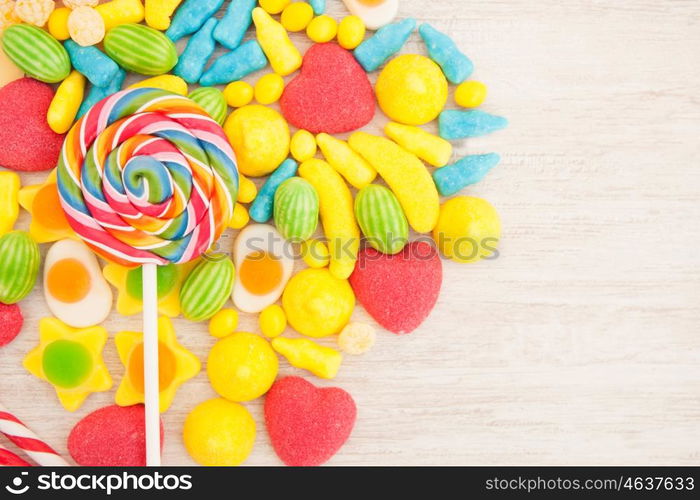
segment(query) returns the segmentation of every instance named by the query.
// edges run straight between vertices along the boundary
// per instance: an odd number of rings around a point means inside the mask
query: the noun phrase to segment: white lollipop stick
[[[159,388],[158,332],[157,277],[157,269],[155,264],[144,264],[142,269],[143,277],[143,331],[144,353],[144,381],[145,405],[146,457],[147,466],[161,466],[160,433]]]

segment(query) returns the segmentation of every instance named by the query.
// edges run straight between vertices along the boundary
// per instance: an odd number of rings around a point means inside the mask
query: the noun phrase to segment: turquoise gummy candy
[[[72,64],[75,69],[82,74],[94,85],[98,87],[106,87],[117,77],[120,71],[119,65],[107,55],[94,46],[83,47],[71,40],[66,40],[64,45],[69,55]]]
[[[56,386],[67,389],[74,388],[80,385],[89,375],[92,369],[93,363],[91,353],[81,344],[73,341],[65,340],[56,340],[45,347],[42,358],[42,366],[44,374],[49,382]]]
[[[105,87],[92,86],[86,97],[84,99],[78,111],[76,118],[80,118],[96,104],[103,99],[119,91],[126,77],[126,72],[120,68],[117,76]]]
[[[239,46],[243,40],[245,34],[252,22],[252,11],[257,5],[257,0],[232,0],[225,14],[216,27],[213,34],[214,39],[229,50],[233,50]]]
[[[185,36],[194,33],[200,29],[208,19],[212,18],[222,5],[224,0],[186,0],[177,10],[169,27],[165,34],[171,41],[176,42]]]
[[[234,81],[239,80],[251,73],[264,68],[267,64],[267,59],[256,39],[244,43],[234,50],[216,59],[200,80],[200,84],[204,86],[209,86],[225,84]]]
[[[399,22],[392,23],[381,28],[370,38],[361,43],[354,51],[354,55],[357,60],[367,72],[375,71],[378,68],[389,58],[400,50],[416,27],[416,20],[412,18],[408,18]]]
[[[309,0],[308,2],[311,6],[315,15],[320,15],[325,13],[326,7],[326,0]]]
[[[507,127],[508,121],[506,118],[489,114],[479,110],[466,111],[452,110],[446,110],[441,113],[439,119],[439,134],[443,139],[451,140],[482,136]]]
[[[218,22],[215,18],[211,18],[190,38],[185,49],[179,58],[178,62],[173,71],[174,74],[182,78],[190,84],[196,83],[201,77],[207,62],[215,50],[216,43],[212,35]]]
[[[476,183],[483,179],[488,172],[500,162],[500,156],[495,153],[480,155],[473,155],[465,157],[451,165],[436,169],[433,174],[433,178],[438,190],[442,196],[450,196],[456,193],[465,187]]]
[[[460,84],[472,74],[474,67],[472,61],[464,54],[459,49],[453,40],[447,35],[437,30],[427,23],[423,23],[419,28],[419,32],[427,48],[430,58],[435,62],[440,65],[445,75],[450,82],[454,84]]]
[[[279,165],[277,169],[273,172],[259,191],[249,210],[249,214],[252,219],[259,223],[267,222],[273,215],[275,193],[280,184],[296,175],[298,166],[297,162],[292,159],[287,159]]]

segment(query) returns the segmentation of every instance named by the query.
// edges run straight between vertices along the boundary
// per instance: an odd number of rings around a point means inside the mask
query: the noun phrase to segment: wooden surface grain
[[[504,162],[483,181],[465,192],[488,199],[498,208],[504,222],[500,259],[470,266],[445,262],[445,280],[437,308],[418,331],[403,338],[381,331],[375,349],[362,357],[347,357],[335,384],[348,390],[358,403],[358,421],[349,442],[329,463],[338,464],[700,464],[700,251],[700,50],[700,3],[696,0],[545,1],[495,0],[486,2],[403,0],[400,14],[428,21],[452,35],[476,64],[475,78],[488,84],[490,92],[484,110],[509,117],[509,130],[458,145],[456,155],[498,151]],[[38,287],[23,305],[27,325],[15,343],[0,350],[0,399],[63,453],[68,432],[82,416],[113,401],[114,391],[94,395],[73,415],[61,409],[51,388],[22,370],[21,359],[37,342],[37,321],[48,312]],[[184,417],[197,403],[214,396],[204,372],[180,389],[172,409],[163,416],[166,430],[165,464],[191,464],[180,439]],[[175,321],[180,341],[204,360],[213,342],[204,325]],[[258,438],[248,464],[279,464],[265,434],[260,400],[247,404],[258,422]],[[105,324],[110,333],[140,327],[140,317],[120,318],[115,312]],[[112,341],[104,352],[116,384],[123,373]],[[329,0],[329,12],[339,19],[346,11],[339,0]],[[415,35],[403,51],[424,53]],[[255,318],[243,315],[241,328],[256,331]],[[43,174],[22,175],[24,184],[41,181]],[[281,373],[302,373],[282,362]],[[302,35],[294,37],[300,47],[309,44]],[[360,307],[354,319],[369,320]],[[229,248],[234,234],[227,234],[223,247]],[[29,225],[25,213],[18,227]],[[370,129],[379,130],[383,116]]]

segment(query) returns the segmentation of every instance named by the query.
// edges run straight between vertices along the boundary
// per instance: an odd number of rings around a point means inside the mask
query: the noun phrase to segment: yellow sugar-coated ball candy
[[[313,8],[307,2],[295,2],[287,6],[282,13],[281,18],[281,23],[289,32],[298,32],[304,30],[308,25],[314,16]]]
[[[48,20],[47,25],[48,30],[51,35],[58,40],[63,41],[70,38],[70,34],[68,30],[68,18],[72,12],[71,9],[65,7],[61,7],[55,9],[51,14]]]
[[[341,332],[338,337],[338,343],[340,348],[345,352],[352,355],[359,355],[368,351],[374,346],[376,339],[376,333],[374,328],[368,324],[354,322],[348,324]]]
[[[433,232],[433,236],[441,252],[447,257],[457,262],[469,263],[494,256],[499,241],[501,230],[500,219],[494,207],[487,201],[480,198],[465,196],[459,196],[449,200],[442,205],[438,222]]]
[[[207,363],[207,372],[211,385],[219,395],[231,401],[241,402],[255,399],[263,395],[269,390],[277,375],[278,369],[278,358],[267,340],[257,335],[246,332],[236,332],[218,341],[210,351]]]
[[[271,338],[277,337],[283,333],[287,325],[287,319],[284,310],[279,305],[273,304],[264,309],[260,314],[259,319],[259,324],[262,332],[266,337]]]
[[[304,241],[301,246],[302,258],[307,265],[311,268],[318,269],[323,268],[328,266],[330,262],[330,252],[327,245],[323,241],[315,239]]]
[[[334,39],[338,31],[338,23],[332,18],[326,15],[322,15],[314,18],[308,25],[306,31],[308,37],[313,41],[317,43],[325,43]]]
[[[249,213],[245,206],[240,203],[235,203],[232,217],[229,223],[229,227],[233,229],[241,229],[249,223],[250,219]]]
[[[412,54],[398,56],[390,62],[379,75],[375,89],[379,105],[385,114],[394,121],[409,125],[422,125],[435,119],[443,109],[446,103],[448,95],[448,83],[441,69],[435,62],[424,56]]]
[[[259,0],[259,5],[266,11],[270,14],[278,14],[284,10],[289,4],[291,0]]]
[[[256,424],[248,410],[242,405],[219,398],[215,398],[206,401],[195,407],[186,418],[183,430],[183,440],[188,453],[198,464],[206,466],[234,466],[239,465],[245,461],[253,449],[256,433]]]
[[[255,85],[254,90],[255,98],[258,103],[265,105],[271,104],[279,100],[284,90],[285,83],[283,78],[279,75],[275,73],[269,73],[260,78]]]
[[[485,84],[477,81],[466,81],[458,86],[455,92],[455,100],[458,105],[467,108],[472,108],[479,107],[485,100],[487,93],[487,88]]]
[[[300,163],[312,158],[316,155],[317,149],[317,145],[315,136],[306,130],[299,130],[291,137],[290,150],[292,155],[295,160]]]
[[[305,269],[294,276],[287,285],[283,294],[282,304],[290,325],[299,332],[310,337],[324,337],[339,333],[349,321],[355,305],[355,298],[353,290],[347,280],[335,278],[328,269]]]
[[[361,18],[357,16],[351,15],[342,19],[339,25],[337,37],[340,45],[347,50],[351,50],[360,45],[364,38],[366,31],[365,25]]]
[[[209,333],[213,336],[219,338],[225,337],[235,332],[237,328],[239,320],[238,312],[234,309],[230,308],[226,308],[221,310],[212,317],[209,323]]]
[[[257,187],[253,181],[242,175],[239,175],[239,189],[237,202],[242,203],[250,203],[256,198],[257,194]]]
[[[251,84],[244,81],[234,81],[226,86],[223,93],[228,105],[237,108],[250,104],[254,96],[254,90]]]

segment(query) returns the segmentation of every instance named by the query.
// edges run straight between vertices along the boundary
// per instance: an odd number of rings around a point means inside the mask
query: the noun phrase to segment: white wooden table
[[[465,192],[489,199],[499,210],[504,224],[500,259],[475,265],[445,264],[445,279],[440,300],[428,321],[412,335],[400,338],[381,331],[375,349],[362,357],[348,357],[334,384],[347,389],[356,399],[360,415],[350,441],[329,463],[337,464],[700,464],[700,232],[700,4],[697,0],[541,1],[403,0],[401,16],[414,16],[452,34],[477,65],[474,77],[487,83],[490,93],[484,110],[509,117],[510,129],[461,145],[456,153],[500,152],[504,162],[483,181]],[[37,321],[48,312],[38,287],[23,305],[27,326],[14,343],[0,350],[0,393],[2,401],[63,453],[68,432],[82,416],[113,401],[114,391],[92,395],[75,415],[60,408],[51,387],[23,371],[20,359],[37,343]],[[163,417],[166,429],[164,464],[191,464],[180,437],[185,415],[198,403],[215,395],[203,372],[180,389],[172,409]],[[204,360],[214,341],[205,326],[179,320],[175,323],[181,342]],[[248,464],[279,464],[263,428],[261,400],[246,405],[259,423],[257,442]],[[122,329],[140,329],[140,317],[120,318],[115,312],[105,324],[112,335]],[[123,372],[112,340],[104,352],[117,386]],[[339,19],[346,11],[339,0],[329,0],[331,14]],[[256,331],[255,317],[242,317],[241,328]],[[423,53],[417,35],[404,51]],[[23,175],[24,184],[40,182],[44,174]],[[282,363],[281,373],[302,373]],[[359,307],[355,319],[369,319]],[[26,213],[17,226],[29,225]]]

